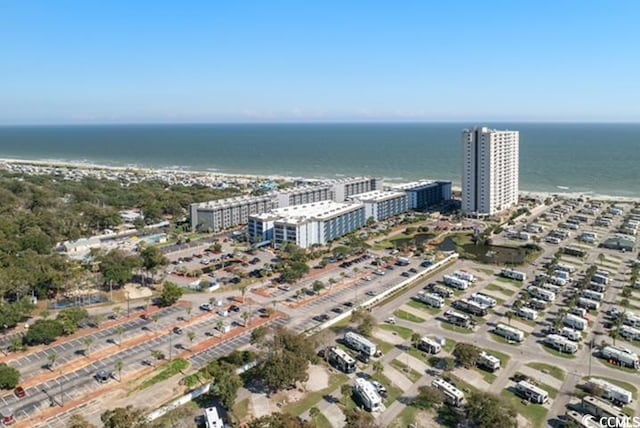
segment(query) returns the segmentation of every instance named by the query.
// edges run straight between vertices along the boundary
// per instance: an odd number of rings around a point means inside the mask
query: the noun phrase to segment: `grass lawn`
[[[415,347],[411,346],[406,352],[410,355],[422,361],[432,355],[419,350]]]
[[[548,374],[559,380],[564,381],[566,375],[565,371],[558,367],[554,366],[544,363],[535,362],[531,362],[526,365],[543,373]]]
[[[509,400],[514,406],[518,413],[530,421],[536,427],[540,427],[544,426],[546,420],[547,410],[546,408],[540,405],[532,404],[524,404],[520,398],[507,389],[505,389],[499,394]]]
[[[567,359],[575,359],[575,355],[573,354],[563,353],[549,347],[545,345],[541,347],[548,353],[555,356]]]
[[[332,426],[328,419],[321,413],[320,413],[313,419],[314,425],[317,428],[332,428]]]
[[[445,338],[445,345],[442,347],[444,351],[445,351],[450,354],[451,354],[457,343],[455,340],[447,338]]]
[[[478,270],[490,276],[493,275],[494,275],[495,271],[491,269],[483,268],[479,268]]]
[[[319,391],[312,392],[308,394],[301,400],[286,406],[282,410],[293,415],[298,416],[317,404],[321,401],[323,396],[329,394],[343,384],[349,380],[347,375],[339,373],[331,373],[329,379],[329,383],[327,387]]]
[[[605,377],[597,376],[591,376],[592,378],[596,378],[604,380],[610,383],[614,384],[631,392],[633,397],[633,398],[637,398],[637,391],[638,393],[637,387],[632,384],[622,381]],[[588,380],[589,378],[590,377],[586,376],[581,379],[585,380]]]
[[[399,359],[395,359],[389,364],[400,371],[408,378],[414,383],[418,381],[422,376],[419,372],[409,367],[404,363],[398,360]]]
[[[395,316],[401,319],[412,322],[417,323],[422,323],[426,321],[425,319],[408,312],[399,309],[394,312]]]
[[[506,367],[511,357],[508,355],[498,351],[494,350],[486,350],[487,353],[494,356],[500,360],[501,364],[501,368],[502,368]]]
[[[385,354],[389,352],[393,349],[394,349],[394,345],[376,338],[370,336],[369,340],[373,341],[377,346],[380,351]]]
[[[490,284],[485,287],[488,290],[498,291],[499,292],[506,295],[507,296],[512,296],[516,292],[511,290],[498,286],[500,285],[493,284]]]
[[[344,328],[350,325],[350,318],[348,317],[329,327],[329,329],[335,332],[339,332]]]
[[[499,276],[501,277],[497,277],[497,280],[501,282],[508,283],[510,283],[519,287],[523,286],[523,282],[508,278],[503,277]]]
[[[177,374],[182,372],[188,368],[190,364],[188,361],[181,359],[175,359],[167,364],[160,372],[151,378],[144,381],[138,388],[140,390],[147,388],[157,383],[168,379]]]
[[[422,302],[412,299],[406,303],[407,305],[420,310],[427,312],[432,315],[436,315],[442,311],[442,309],[435,308],[428,305]]]
[[[395,425],[391,425],[394,427],[403,428],[415,423],[418,415],[419,409],[418,409],[410,405],[405,407],[401,413],[396,417]]]
[[[385,403],[388,408],[392,403],[398,399],[401,395],[403,391],[399,388],[394,385],[387,377],[382,374],[374,374],[371,378],[377,381],[384,385],[387,391],[387,398],[385,399]]]
[[[380,330],[381,329],[386,330],[393,332],[397,334],[405,340],[409,340],[414,332],[411,329],[404,327],[396,325],[386,324],[383,324],[379,325]]]
[[[232,413],[235,417],[237,420],[241,421],[248,417],[249,413],[249,400],[248,398],[243,400],[236,403],[235,404],[232,409]]]
[[[473,330],[460,327],[447,322],[442,322],[441,324],[442,328],[455,332],[459,333],[468,334],[473,334]]]
[[[485,382],[491,384],[495,381],[497,377],[496,375],[492,373],[476,367],[476,369],[482,376]]]
[[[456,387],[460,389],[466,394],[473,392],[480,392],[477,388],[466,382],[457,376],[450,373],[442,377],[445,377],[443,378],[449,377],[452,382],[456,385]]]

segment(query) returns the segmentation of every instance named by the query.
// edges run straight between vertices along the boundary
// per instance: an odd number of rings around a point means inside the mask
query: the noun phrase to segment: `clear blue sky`
[[[377,0],[258,1],[226,0],[196,1],[128,0],[1,0],[0,9],[0,124],[47,123],[301,121],[402,120],[431,121],[453,120],[558,121],[640,121],[640,2],[610,0],[396,1]]]

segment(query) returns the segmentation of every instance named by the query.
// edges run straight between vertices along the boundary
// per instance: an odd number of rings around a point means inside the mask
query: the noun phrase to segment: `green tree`
[[[313,425],[300,419],[300,418],[287,413],[277,412],[254,419],[247,424],[247,428],[313,428]]]
[[[322,281],[318,280],[317,280],[313,282],[312,287],[313,291],[317,294],[319,294],[325,287],[324,283]]]
[[[224,361],[216,360],[206,366],[206,371],[213,380],[211,385],[212,393],[219,397],[224,406],[228,409],[232,407],[237,397],[237,393],[242,384],[242,380],[236,372],[236,367],[233,365]]]
[[[163,285],[163,289],[159,297],[160,303],[161,305],[166,307],[175,304],[182,296],[183,292],[181,288],[176,284],[167,280]]]
[[[3,363],[0,363],[0,389],[11,389],[15,388],[18,384],[20,379],[20,372],[14,368],[7,365]]]
[[[187,334],[187,336],[190,342],[190,346],[191,348],[194,338],[195,340],[196,335],[197,334],[193,331],[189,331]]]
[[[320,410],[315,406],[314,406],[309,409],[309,415],[314,424],[316,424],[316,420],[320,414]]]
[[[351,397],[352,393],[353,393],[353,389],[351,385],[347,383],[341,385],[340,390],[343,400],[343,402],[347,402],[348,398]]]
[[[467,398],[466,416],[472,425],[482,427],[494,427],[517,428],[517,413],[512,404],[501,397],[486,393],[475,392],[471,392]]]
[[[185,311],[187,315],[189,320],[191,319],[191,317],[192,309],[193,309],[191,305],[186,307],[185,306]]]
[[[130,428],[145,428],[149,426],[146,419],[146,413],[144,410],[135,408],[129,405],[124,408],[117,408],[105,411],[101,416],[101,420],[103,423],[105,428],[121,428],[125,427]]]
[[[53,371],[54,365],[58,358],[58,356],[56,353],[52,353],[47,356],[48,361],[48,366],[49,370]]]
[[[59,337],[63,335],[64,331],[63,325],[59,321],[53,320],[36,320],[29,328],[27,332],[24,336],[24,341],[27,345],[32,346],[40,344],[49,344],[56,340]]]
[[[468,343],[458,342],[455,347],[452,354],[455,358],[457,363],[458,364],[466,368],[471,368],[475,366],[481,354],[481,350],[476,346]]]
[[[250,313],[245,311],[241,315],[241,319],[242,317],[244,325],[246,328],[248,321],[248,320],[250,317]]]
[[[372,368],[374,372],[376,375],[380,375],[383,372],[384,366],[382,362],[378,360],[377,360],[373,362]]]
[[[138,257],[131,256],[119,249],[114,249],[98,258],[100,269],[104,283],[108,285],[111,292],[114,286],[122,287],[125,283],[130,282],[133,277],[134,270],[140,267],[140,261]]]
[[[418,394],[413,400],[411,404],[415,407],[425,410],[438,407],[444,402],[444,398],[442,392],[436,388],[429,386],[420,386],[418,390]]]
[[[255,328],[251,333],[251,343],[255,345],[260,344],[261,344],[264,339],[266,338],[267,332],[267,328],[263,326],[262,326]]]
[[[116,333],[118,334],[118,346],[122,347],[122,336],[125,330],[124,327],[119,325],[116,329]]]
[[[85,348],[84,349],[84,353],[88,358],[90,351],[90,349],[94,341],[94,338],[90,336],[88,336],[82,339],[82,341]]]
[[[96,428],[96,426],[88,422],[82,415],[78,414],[75,414],[70,417],[68,422],[66,428]]]
[[[414,332],[411,336],[411,342],[414,347],[417,347],[421,339],[421,335],[418,333]]]
[[[377,428],[380,426],[375,423],[374,417],[369,412],[358,411],[354,409],[349,409],[345,411],[345,428]]]
[[[242,303],[245,303],[245,297],[247,289],[247,286],[244,285],[239,288],[239,289],[241,293]]]

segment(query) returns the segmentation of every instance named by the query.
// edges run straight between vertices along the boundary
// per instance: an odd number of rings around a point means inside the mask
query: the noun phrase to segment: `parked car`
[[[334,307],[332,310],[333,312],[338,313],[338,314],[343,312],[343,309],[342,308],[338,306],[339,307]]]
[[[106,371],[107,370],[99,370],[94,376],[95,379],[100,383],[105,383],[109,381],[111,377],[111,373]]]
[[[240,307],[236,305],[232,305],[229,307],[229,311],[234,312],[238,312],[240,311]]]
[[[174,333],[178,335],[182,335],[183,334],[183,330],[179,327],[174,327],[173,330]]]
[[[385,321],[387,323],[392,324],[396,324],[396,320],[394,316],[392,316],[388,317]]]
[[[26,393],[22,386],[17,386],[14,390],[14,394],[19,398],[24,398],[26,395]]]
[[[206,311],[212,311],[212,305],[209,303],[205,303],[201,305],[200,304],[200,309]]]

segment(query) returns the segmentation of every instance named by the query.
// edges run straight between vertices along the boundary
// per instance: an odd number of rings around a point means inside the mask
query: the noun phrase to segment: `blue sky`
[[[331,1],[261,1],[223,0],[207,1],[117,0],[101,1],[1,0],[0,9],[0,124],[60,123],[298,121],[471,121],[640,121],[640,32],[636,21],[640,13],[639,1],[566,0],[518,1]]]

